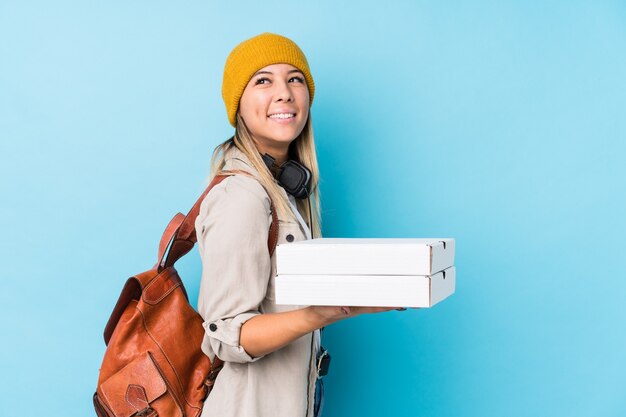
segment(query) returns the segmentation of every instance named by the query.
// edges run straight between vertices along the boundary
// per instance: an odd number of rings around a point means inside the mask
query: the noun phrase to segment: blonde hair
[[[247,156],[253,167],[258,171],[261,182],[273,202],[279,216],[285,218],[291,211],[289,203],[280,191],[279,185],[267,167],[255,145],[253,137],[245,123],[237,112],[236,119],[236,128],[234,136],[216,147],[211,160],[211,179],[225,167],[225,153],[234,146]],[[305,199],[296,199],[297,207],[308,223],[313,237],[321,237],[320,199],[319,184],[319,174],[310,112],[302,131],[289,147],[289,157],[306,166],[312,173],[309,198]]]

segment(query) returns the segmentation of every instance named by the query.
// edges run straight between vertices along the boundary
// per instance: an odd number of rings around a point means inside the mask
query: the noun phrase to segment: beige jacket
[[[319,330],[301,337],[283,348],[261,357],[251,358],[239,343],[240,330],[243,323],[258,314],[286,311],[304,307],[275,305],[274,298],[275,256],[269,257],[267,245],[268,232],[271,221],[269,197],[258,181],[242,174],[227,178],[213,188],[201,204],[200,212],[195,224],[203,271],[197,308],[204,319],[205,337],[201,348],[212,360],[215,355],[225,361],[202,411],[202,417],[309,417],[313,415],[316,370],[315,359],[319,346]],[[291,199],[293,213],[287,218],[279,218],[279,244],[287,244],[287,235],[291,241],[305,240],[311,233],[295,207],[295,200]],[[258,173],[240,150],[233,148],[227,152],[225,170],[235,169],[247,171],[258,177]]]

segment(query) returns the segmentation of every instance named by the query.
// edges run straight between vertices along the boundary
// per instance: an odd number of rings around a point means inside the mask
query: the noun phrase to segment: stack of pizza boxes
[[[450,238],[320,238],[279,245],[276,250],[277,272],[275,279],[275,298],[277,304],[302,305],[409,307],[430,307],[452,295],[455,290],[455,269],[454,264],[455,240]]]

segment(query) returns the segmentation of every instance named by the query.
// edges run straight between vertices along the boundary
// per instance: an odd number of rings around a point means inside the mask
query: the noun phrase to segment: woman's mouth
[[[276,114],[271,114],[267,117],[279,123],[284,124],[289,123],[294,119],[296,114],[294,113],[274,113]]]

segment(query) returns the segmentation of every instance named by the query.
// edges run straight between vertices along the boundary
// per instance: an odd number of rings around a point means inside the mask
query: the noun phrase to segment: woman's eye
[[[294,80],[301,83],[304,83],[304,79],[302,77],[296,76],[294,77],[293,77],[288,81],[290,82],[294,81]]]
[[[262,84],[266,84],[270,82],[271,81],[267,78],[260,78],[255,81],[255,85]]]

